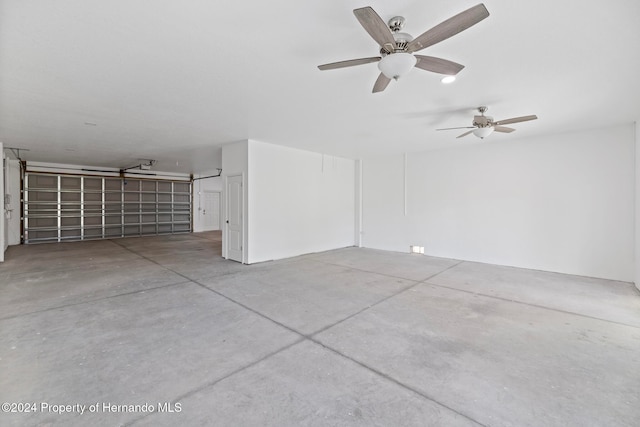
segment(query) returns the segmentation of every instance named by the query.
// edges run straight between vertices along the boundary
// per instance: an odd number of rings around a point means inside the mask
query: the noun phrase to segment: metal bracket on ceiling
[[[154,166],[157,162],[157,160],[150,159],[145,162],[146,163],[142,163],[129,167],[120,169],[120,173],[124,173],[125,171],[138,168],[138,169],[143,170],[150,170],[152,166]]]
[[[220,168],[215,168],[218,170],[218,174],[217,175],[213,175],[201,177],[191,179],[194,180],[192,181],[208,178],[220,177],[222,172],[222,169]]]
[[[16,158],[18,160],[21,162],[23,161],[21,157],[20,156],[20,151],[31,151],[28,149],[19,148],[11,147],[4,147],[5,150],[9,150]]]

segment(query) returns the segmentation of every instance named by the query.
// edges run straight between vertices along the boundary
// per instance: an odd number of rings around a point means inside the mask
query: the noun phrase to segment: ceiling
[[[78,0],[34,1],[0,0],[0,140],[7,147],[22,148],[21,157],[26,160],[118,167],[132,166],[144,159],[158,159],[156,169],[171,172],[199,173],[220,166],[220,145],[250,139],[353,158],[519,139],[634,122],[640,118],[640,1],[544,0],[529,1],[484,0],[490,16],[472,28],[418,53],[445,58],[465,65],[454,84],[442,85],[439,75],[415,69],[381,93],[370,93],[379,72],[375,63],[328,71],[318,71],[317,64],[378,55],[378,46],[359,24],[351,10],[371,5],[385,21],[398,14],[407,18],[404,30],[415,37],[444,20],[478,3],[474,0],[389,1],[375,0],[282,0],[260,1]],[[512,125],[517,131],[510,134],[495,134],[483,141],[471,136],[456,140],[459,131],[434,131],[441,127],[468,126],[479,105],[487,105],[495,120],[537,113],[539,120]]]

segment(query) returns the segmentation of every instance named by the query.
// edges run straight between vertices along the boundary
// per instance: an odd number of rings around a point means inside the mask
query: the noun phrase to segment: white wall
[[[221,175],[220,177],[198,179],[194,180],[193,187],[194,200],[193,201],[193,232],[200,232],[205,230],[203,223],[202,203],[204,202],[203,195],[204,192],[222,192],[222,183],[223,179]],[[199,178],[218,174],[217,170],[210,172],[194,175],[194,178]],[[220,227],[222,224],[222,208],[220,214]],[[222,206],[222,196],[221,198],[221,208]]]
[[[252,263],[282,258],[354,245],[355,235],[355,161],[256,141],[249,141],[249,170],[248,177],[249,207],[248,211],[249,223],[248,262]]]
[[[424,246],[426,254],[436,256],[628,281],[634,279],[634,127],[628,125],[541,138],[499,141],[498,135],[472,146],[409,154],[406,166],[406,202],[404,196],[404,160],[402,156],[365,159],[363,163],[363,245],[367,247],[406,252],[411,244]]]

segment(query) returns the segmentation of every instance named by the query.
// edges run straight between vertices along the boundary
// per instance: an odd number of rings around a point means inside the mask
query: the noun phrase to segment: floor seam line
[[[380,377],[389,381],[421,397],[447,409],[481,426],[488,427],[471,417],[441,402],[418,390],[383,372],[369,366],[365,363],[344,354],[338,350],[322,342],[312,338],[307,338],[312,342],[328,350],[333,353],[353,362],[362,367],[372,372]]]
[[[346,321],[394,297],[398,296],[407,291],[408,291],[421,284],[423,284],[428,280],[460,264],[465,261],[461,261],[439,272],[434,274],[423,281],[417,282],[405,287],[398,291],[360,310],[332,324],[312,333],[307,336],[313,337]]]
[[[324,327],[314,332],[307,335],[311,339],[317,335],[326,331],[358,315],[363,313],[368,310],[373,308],[384,302],[405,292],[410,290],[415,287],[422,283],[418,282],[405,287],[399,291],[388,296],[372,304],[367,306],[356,312],[344,318],[339,320],[332,324]]]
[[[140,254],[138,255],[151,262],[156,264],[169,271],[182,277],[192,283],[231,302],[275,324],[303,337],[307,337],[307,335],[288,326],[281,323],[258,311],[241,303],[232,298],[193,279],[181,273],[176,271]],[[137,253],[126,247],[127,250],[137,254]]]
[[[456,267],[465,262],[464,260],[459,260],[459,261],[452,265],[428,277],[427,278],[420,281],[422,283],[424,283],[439,275]]]
[[[202,233],[204,232],[191,232],[190,234],[194,237],[204,240],[212,242],[221,242],[221,240],[208,239],[197,234]],[[218,231],[216,230],[209,230],[212,231]],[[205,232],[207,232],[206,230]]]
[[[216,290],[212,289],[207,286],[192,279],[189,280],[193,283],[203,288],[208,291],[213,293],[243,308],[248,311],[257,315],[270,322],[298,335],[305,338],[309,338],[307,335],[299,331],[276,320],[271,318],[263,313],[260,312]]]
[[[262,357],[248,364],[238,368],[212,381],[206,383],[186,392],[171,400],[172,404],[180,403],[181,400],[186,399],[200,392],[212,387],[225,380],[250,368],[262,362],[307,340],[305,336],[300,336],[295,341],[269,353]],[[154,415],[154,412],[150,412],[145,415],[123,424],[123,427],[133,425],[146,418],[149,416]]]
[[[11,320],[17,318],[56,310],[85,304],[89,304],[105,300],[142,293],[146,291],[153,291],[189,283],[192,281],[182,281],[169,284],[148,288],[142,289],[135,291],[127,292],[119,294],[106,296],[90,300],[53,307],[21,314],[14,315],[0,318],[0,321]]]
[[[443,273],[449,269],[458,265],[465,261],[459,261],[459,262],[440,271],[430,276],[425,279],[410,279],[406,277],[396,276],[389,274],[385,273],[381,273],[377,271],[365,270],[365,269],[342,264],[338,264],[331,262],[317,260],[313,259],[308,260],[316,262],[323,264],[332,265],[336,267],[349,268],[353,270],[360,271],[366,273],[375,274],[386,277],[389,277],[393,279],[397,279],[408,280],[408,281],[421,283],[434,277],[441,273]]]
[[[528,306],[565,314],[573,315],[599,321],[616,324],[616,325],[625,326],[637,329],[640,329],[640,326],[632,325],[612,320],[605,319],[588,315],[545,306],[511,299],[503,297],[465,290],[444,285],[428,282],[424,282],[426,284],[437,287],[466,293],[504,301]]]
[[[25,276],[29,276],[35,274],[44,274],[64,272],[71,272],[79,270],[86,268],[87,264],[83,264],[85,265],[80,265],[71,267],[65,266],[60,266],[59,268],[55,268],[47,270],[28,271],[26,272],[10,273],[10,276],[6,279],[19,279]],[[131,262],[135,260],[123,260],[121,261],[108,261],[95,263],[90,265],[97,267],[104,267],[110,264],[116,264],[124,262]]]
[[[334,353],[352,361],[362,367],[385,379],[394,383],[409,391],[450,410],[471,421],[484,427],[484,425],[466,415],[459,412],[447,406],[409,386],[383,373],[372,368],[365,364],[345,355],[315,339],[311,335],[305,334],[279,322],[215,290],[210,288],[203,284],[169,268],[130,249],[124,248],[148,260],[161,266],[167,270],[179,275],[199,286],[265,319],[283,328],[296,334],[300,337],[293,345],[306,340],[326,348]],[[412,284],[411,288],[425,282],[423,281]],[[403,279],[393,276],[387,276],[399,279]]]
[[[239,347],[240,350],[232,348],[224,353],[231,356],[226,359],[230,363],[221,365],[218,360],[201,361],[205,372],[202,369],[188,371],[189,375],[180,375],[182,387],[174,387],[180,384],[176,382],[172,388],[171,382],[161,381],[169,385],[165,391],[167,401],[174,404],[186,401],[186,403],[182,403],[182,412],[190,406],[198,407],[199,404],[204,403],[204,413],[209,415],[217,403],[215,396],[229,397],[229,390],[254,390],[254,388],[245,384],[247,378],[251,379],[257,375],[266,377],[262,380],[269,381],[274,378],[278,379],[280,372],[270,368],[282,366],[293,378],[293,384],[308,382],[309,368],[323,369],[318,374],[322,381],[334,387],[346,385],[348,394],[358,397],[363,395],[363,387],[357,381],[350,381],[351,377],[347,375],[326,379],[320,376],[325,374],[324,371],[338,375],[341,372],[351,372],[358,374],[355,379],[363,379],[364,385],[375,388],[375,392],[385,389],[401,401],[410,402],[415,399],[415,406],[420,412],[442,413],[439,420],[451,418],[450,422],[463,422],[466,419],[469,424],[486,427],[493,423],[490,415],[488,418],[485,406],[469,404],[471,399],[460,399],[447,390],[451,384],[450,378],[443,376],[447,381],[441,382],[429,380],[429,372],[420,372],[425,369],[424,363],[430,368],[429,351],[415,361],[405,362],[393,357],[388,352],[381,352],[375,346],[370,348],[371,351],[365,349],[366,346],[354,346],[347,344],[351,337],[349,331],[353,332],[354,336],[361,336],[359,325],[367,319],[376,318],[382,315],[382,322],[387,322],[395,328],[401,321],[403,325],[411,324],[414,318],[411,316],[406,318],[398,314],[406,311],[406,307],[399,307],[399,310],[389,310],[393,317],[385,316],[388,309],[404,300],[415,299],[415,296],[430,288],[433,294],[448,295],[460,301],[470,300],[478,302],[477,296],[491,299],[483,303],[499,307],[500,302],[515,303],[526,307],[519,307],[519,305],[505,305],[503,307],[513,313],[528,313],[528,306],[535,309],[543,309],[545,312],[537,314],[536,317],[543,318],[546,316],[551,320],[552,327],[571,332],[575,325],[588,324],[591,323],[583,318],[597,320],[591,325],[593,329],[616,330],[633,337],[634,332],[627,329],[616,329],[612,324],[634,328],[637,331],[640,327],[577,312],[565,311],[572,308],[581,310],[579,304],[566,304],[561,301],[556,305],[560,308],[555,308],[538,304],[550,303],[551,298],[543,298],[537,301],[534,298],[524,298],[526,300],[510,299],[509,294],[493,295],[482,292],[499,290],[499,287],[465,286],[459,289],[447,285],[447,277],[457,275],[460,270],[457,267],[466,262],[473,263],[473,261],[449,259],[450,262],[456,262],[440,271],[418,281],[315,259],[307,258],[309,261],[323,263],[325,270],[342,270],[337,272],[344,275],[357,278],[350,281],[352,284],[362,277],[366,279],[368,274],[372,275],[365,281],[365,292],[374,297],[369,305],[366,300],[362,301],[362,293],[355,297],[350,293],[336,295],[343,301],[352,300],[348,307],[350,309],[342,311],[338,302],[331,310],[321,310],[319,318],[323,322],[332,321],[331,313],[335,313],[334,308],[338,309],[339,316],[347,316],[328,326],[322,327],[314,332],[306,333],[310,329],[307,325],[315,323],[313,318],[290,317],[297,314],[298,306],[307,302],[306,298],[295,298],[291,304],[276,295],[286,295],[291,292],[284,287],[283,290],[275,292],[277,305],[269,305],[272,302],[259,295],[264,292],[264,286],[260,282],[260,276],[269,270],[263,270],[261,266],[255,269],[229,268],[229,265],[222,265],[221,270],[235,270],[221,275],[207,273],[218,273],[217,266],[214,266],[208,251],[196,259],[187,251],[184,262],[171,252],[171,258],[160,256],[146,244],[132,244],[127,239],[118,239],[119,243],[111,242],[125,251],[113,250],[114,253],[126,256],[127,253],[134,254],[141,268],[148,268],[154,264],[160,268],[160,276],[168,277],[169,280],[183,280],[172,284],[165,284],[147,289],[132,290],[132,291],[114,295],[99,296],[95,300],[72,302],[71,300],[67,305],[42,309],[30,313],[10,315],[7,318],[0,318],[0,327],[2,320],[10,320],[6,324],[19,324],[24,321],[61,317],[71,320],[77,312],[81,316],[82,312],[117,305],[122,302],[117,300],[101,303],[100,301],[123,296],[123,303],[131,303],[136,301],[145,301],[144,305],[151,305],[158,296],[182,294],[188,300],[195,300],[202,297],[204,303],[201,308],[207,309],[211,306],[225,307],[230,312],[243,319],[249,319],[251,324],[248,328],[253,329],[255,325],[262,325],[265,331],[276,331],[265,343],[252,350],[252,345]],[[424,257],[421,259],[414,255],[415,260],[409,260],[409,265],[403,266],[399,264],[408,259],[405,257],[397,257],[399,263],[384,264],[384,261],[371,258],[373,261],[363,263],[365,266],[376,266],[371,268],[384,268],[385,265],[395,266],[394,271],[404,274],[405,271],[409,274],[417,270],[411,266],[444,267]],[[368,328],[372,328],[373,333],[382,336],[387,332],[381,330],[389,329],[389,336],[398,340],[406,341],[412,345],[422,345],[410,336],[404,337],[402,333],[399,334],[387,325],[374,320],[373,324],[364,325]],[[159,413],[157,410],[142,414],[130,414],[131,418],[122,420],[120,425],[130,426],[153,422],[153,420],[162,421],[162,417],[149,417]],[[280,393],[286,393],[288,388],[279,387],[268,390],[262,397],[268,409],[271,408],[280,415],[281,411],[277,411],[277,405],[272,402]],[[243,289],[244,283],[234,280],[230,283],[223,279],[226,274],[247,276],[247,290]],[[230,398],[232,421],[242,415],[242,407],[238,413],[237,399]],[[318,356],[326,358],[326,363],[312,364],[307,356],[309,348]],[[305,280],[295,283],[294,280],[284,276],[288,284],[294,284],[302,289],[305,294],[307,291],[304,290],[308,286],[313,286],[313,282],[310,285]],[[163,359],[158,359],[171,365],[174,360],[181,361],[181,354],[177,358],[175,352]],[[376,282],[384,284],[387,292],[369,292]],[[275,274],[289,268],[296,268],[296,265],[273,265]],[[211,321],[207,316],[200,324],[210,328],[206,335],[217,328],[212,329],[208,324],[218,322],[218,319]],[[621,348],[611,354],[618,355],[620,349],[625,350],[627,341],[617,340],[615,342]],[[559,322],[553,322],[553,313],[546,313],[546,310],[561,313]],[[476,393],[482,395],[481,389],[476,390],[472,387],[466,393],[473,398]],[[268,288],[277,285],[277,282],[268,277],[264,284]],[[300,357],[300,370],[294,369],[289,364]],[[626,316],[624,311],[621,314],[622,319],[633,322],[637,319],[633,315]],[[181,240],[175,240],[170,249],[185,246]],[[320,274],[326,280],[322,288],[327,288],[326,285],[332,278],[330,274]],[[420,305],[419,309],[432,311],[436,305]],[[568,318],[562,322],[562,313],[579,317],[577,319]],[[249,409],[249,415],[261,414],[253,406]],[[321,307],[320,303],[325,301],[315,299],[310,300],[313,304]],[[126,361],[136,355],[129,351],[123,360]],[[323,266],[307,266],[311,270],[323,270]],[[261,289],[263,290],[257,292],[257,295],[249,295],[251,289]],[[195,241],[199,247],[205,247],[201,242],[207,239],[200,237],[201,240]],[[515,292],[513,299],[527,295]],[[601,294],[594,294],[600,296],[600,302],[608,302]],[[371,404],[374,408],[379,405],[376,398]],[[596,315],[601,313],[607,315],[606,311],[594,310]],[[578,364],[581,360],[584,360],[588,366],[590,359],[576,359]],[[418,268],[418,275],[429,272]],[[237,328],[230,332],[238,338]],[[640,288],[631,285],[640,296]],[[33,319],[20,317],[36,314]],[[82,306],[83,304],[97,303],[95,306]],[[626,309],[634,306],[626,304],[621,308]],[[249,335],[246,341],[251,344],[253,341]],[[495,400],[499,404],[502,403],[499,395]],[[397,368],[396,364],[407,365],[403,368]],[[569,365],[575,365],[576,361],[567,361]],[[436,283],[440,282],[440,274],[443,276],[442,285]],[[293,305],[295,313],[288,313]],[[125,366],[117,361],[114,366]],[[591,299],[589,294],[583,297],[587,300]],[[469,374],[478,377],[477,371]],[[217,295],[217,297],[205,292],[205,290]],[[566,412],[562,407],[562,412],[557,412],[561,415]],[[149,295],[134,295],[149,292]],[[329,300],[330,303],[335,296],[331,295]],[[159,336],[167,338],[164,332]],[[365,393],[370,391],[369,388],[364,388]],[[462,292],[456,297],[455,291]],[[391,299],[397,296],[401,297],[392,301]],[[163,391],[159,388],[157,389],[160,395]],[[594,306],[599,307],[597,299]],[[337,261],[337,257],[328,257]],[[605,383],[614,387],[614,383]],[[503,384],[497,384],[499,390]],[[167,271],[176,275],[174,278]],[[148,282],[155,283],[155,278]],[[152,291],[159,290],[159,293],[152,293]],[[349,307],[353,302],[357,302],[352,307]],[[456,339],[455,334],[448,334]],[[499,363],[494,363],[500,370]],[[450,311],[455,314],[455,308]],[[132,367],[131,372],[137,372]],[[42,317],[38,313],[45,313]],[[541,406],[544,409],[545,401]],[[276,263],[283,260],[275,260]],[[440,288],[440,291],[432,288]],[[263,334],[263,338],[269,337]],[[297,274],[294,277],[302,276]],[[141,283],[148,283],[146,280]],[[526,302],[527,299],[533,302]],[[532,389],[535,390],[535,383]],[[300,261],[305,262],[305,258]],[[197,264],[191,265],[195,261]],[[338,268],[328,268],[334,266]],[[131,298],[126,298],[129,294]],[[11,319],[16,319],[15,323]],[[207,345],[207,340],[203,341]],[[436,351],[441,351],[438,347]],[[534,361],[532,366],[536,366]],[[170,376],[166,380],[171,380]],[[88,384],[93,385],[93,381]],[[516,282],[517,285],[523,284]],[[436,366],[437,369],[443,368]]]

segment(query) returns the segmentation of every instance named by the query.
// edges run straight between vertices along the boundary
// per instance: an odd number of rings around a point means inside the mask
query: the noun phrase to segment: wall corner
[[[355,160],[354,171],[355,169],[355,189],[354,193],[355,203],[355,221],[354,246],[358,247],[362,247],[362,238],[363,202],[362,189],[363,185],[362,178],[362,171],[363,163],[361,159]]]
[[[640,118],[634,123],[635,159],[635,166],[634,170],[635,176],[635,211],[634,215],[635,221],[635,234],[634,257],[634,282],[637,289],[640,290]]]

